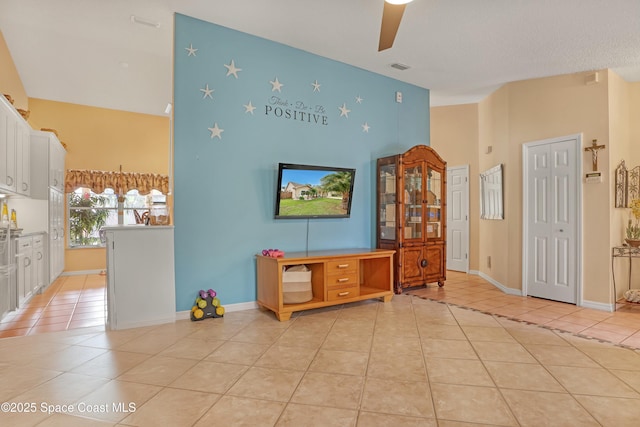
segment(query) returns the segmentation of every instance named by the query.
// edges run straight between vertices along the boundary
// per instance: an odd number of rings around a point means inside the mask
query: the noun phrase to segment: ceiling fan
[[[384,4],[380,35],[378,52],[382,51],[392,47],[407,3],[409,3],[414,0],[384,0]]]

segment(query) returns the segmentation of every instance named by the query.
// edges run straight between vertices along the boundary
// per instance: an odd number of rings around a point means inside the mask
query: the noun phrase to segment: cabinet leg
[[[381,297],[383,298],[383,302],[386,303],[391,302],[391,301],[393,297],[393,295],[388,295]]]
[[[281,312],[276,312],[275,314],[278,320],[281,321],[286,321],[290,320],[292,314],[291,312],[287,312],[279,313]]]
[[[445,283],[441,281],[438,282],[438,287],[443,287]]]

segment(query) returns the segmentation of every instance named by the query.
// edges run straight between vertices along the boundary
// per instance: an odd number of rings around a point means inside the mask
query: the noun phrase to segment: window
[[[100,227],[118,225],[118,198],[113,189],[107,188],[102,194],[97,194],[87,188],[79,188],[68,194],[69,247],[98,247],[103,246],[99,232]],[[139,223],[143,215],[154,202],[166,203],[166,196],[157,190],[153,190],[147,195],[140,195],[138,190],[131,190],[124,195],[123,212],[123,225],[132,225]]]

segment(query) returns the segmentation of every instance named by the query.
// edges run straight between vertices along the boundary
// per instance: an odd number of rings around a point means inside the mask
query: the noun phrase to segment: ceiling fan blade
[[[396,5],[384,2],[384,6],[382,20],[380,35],[378,52],[392,47],[406,6],[406,4]]]

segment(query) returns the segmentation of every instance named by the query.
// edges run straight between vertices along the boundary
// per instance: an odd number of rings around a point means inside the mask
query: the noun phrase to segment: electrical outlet
[[[491,256],[487,256],[487,267],[490,268],[491,268]]]
[[[396,102],[398,103],[402,103],[402,92],[398,91],[396,93]]]

